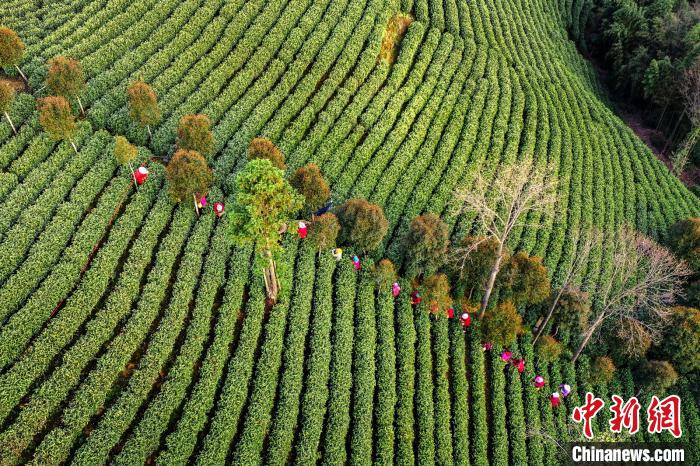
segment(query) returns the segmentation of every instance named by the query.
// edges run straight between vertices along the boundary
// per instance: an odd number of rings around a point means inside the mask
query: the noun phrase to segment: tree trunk
[[[149,139],[152,140],[153,138],[152,131],[151,133],[150,125],[146,125],[149,136]]]
[[[504,246],[502,241],[499,244],[498,253],[491,270],[484,292],[484,296],[482,297],[480,311],[478,318],[480,320],[482,320],[489,303],[490,296],[492,292],[498,272],[499,272],[501,263],[503,258],[503,250]]]
[[[200,214],[199,209],[197,204],[197,200],[195,195],[193,192],[192,197],[193,195],[193,201],[195,209],[196,212],[199,217]]]
[[[595,332],[602,321],[605,313],[601,314],[589,328],[584,335],[584,337],[579,347],[574,355],[572,359],[572,363],[575,363],[589,342],[591,338]]]
[[[668,138],[664,147],[661,153],[664,154],[669,146],[675,138],[675,134],[682,120],[686,113],[685,109],[677,121],[675,126],[672,132],[670,137]]]
[[[8,113],[9,112],[4,112],[4,114],[10,125],[15,135],[17,134],[17,131]]]
[[[82,116],[85,116],[85,111],[81,101],[80,97],[77,97],[77,101],[78,101]]]
[[[18,72],[28,86],[29,83],[27,78],[21,70],[18,65],[15,65],[15,67]]]
[[[268,257],[268,267],[264,268],[264,272],[265,284],[268,297],[274,304],[277,300],[280,286],[279,281],[276,275],[276,269],[274,260],[270,251],[267,251],[266,254]]]
[[[539,327],[536,335],[533,341],[533,345],[535,344],[543,332],[545,327],[550,319],[562,295],[564,290],[564,286],[562,286],[556,296],[552,303],[544,320]]]
[[[76,154],[78,154],[79,153],[77,148],[75,144],[72,140],[69,139],[69,141],[73,148]]]
[[[657,123],[656,130],[657,132],[660,128],[667,109],[668,107],[668,102],[667,102],[664,107],[661,115],[658,122]]]
[[[132,166],[130,161],[129,160],[128,165],[129,167],[134,181],[134,185],[138,193],[139,189],[138,182],[136,178],[135,173]]]

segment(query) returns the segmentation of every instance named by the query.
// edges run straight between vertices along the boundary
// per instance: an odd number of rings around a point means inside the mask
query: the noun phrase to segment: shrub
[[[342,242],[351,244],[360,249],[366,251],[371,251],[376,249],[381,243],[388,230],[388,223],[380,206],[371,203],[363,199],[352,199],[347,201],[338,208],[337,214],[341,227],[340,237]]]
[[[373,272],[374,278],[377,288],[381,291],[388,291],[398,278],[394,264],[389,259],[382,259],[374,265]]]
[[[285,160],[285,156],[270,139],[259,137],[255,137],[250,143],[248,150],[248,160],[265,159],[270,160],[273,166],[284,171],[286,169]]]
[[[691,373],[700,370],[700,359],[697,354],[697,348],[700,348],[700,310],[694,308],[680,307],[675,307],[673,311],[670,324],[665,337],[659,349],[660,353],[670,360],[681,373]]]
[[[324,205],[330,196],[330,189],[323,177],[318,166],[312,163],[301,167],[296,170],[289,180],[291,185],[304,197],[305,201],[304,209],[307,214],[314,212]]]
[[[607,356],[598,356],[592,364],[589,375],[589,382],[593,384],[605,385],[609,383],[613,378],[616,371],[616,368],[611,358]]]
[[[510,260],[501,270],[499,277],[503,285],[514,301],[519,304],[526,305],[539,304],[545,300],[550,296],[551,292],[549,277],[540,257],[530,256],[524,252],[519,252],[512,256]]]
[[[177,144],[178,148],[197,152],[203,155],[209,155],[213,149],[214,143],[214,137],[211,128],[211,123],[207,115],[199,114],[194,115],[184,115],[180,120],[177,132]]]
[[[550,363],[558,360],[562,352],[562,344],[550,335],[544,335],[537,341],[536,350],[538,358],[544,362]]]
[[[429,213],[414,218],[410,224],[408,232],[404,240],[406,260],[406,265],[409,276],[420,274],[428,270],[434,270],[443,264],[446,257],[449,240],[449,232],[447,224],[434,214]]]
[[[337,217],[331,213],[325,213],[325,214],[315,217],[309,226],[309,239],[315,244],[319,251],[335,246],[340,227]]]
[[[183,201],[196,194],[203,194],[207,192],[212,181],[212,172],[203,156],[195,151],[181,149],[176,152],[166,168],[166,177],[168,185],[168,190],[173,199],[179,202]]]
[[[450,294],[450,284],[446,274],[437,274],[426,278],[422,286],[424,292],[424,296],[428,304],[431,313],[437,315],[442,311],[446,311],[452,304],[453,300]]]
[[[613,340],[613,354],[619,362],[634,361],[644,358],[652,343],[651,336],[644,326],[637,320],[625,318],[619,321],[616,330]]]
[[[522,324],[522,319],[515,306],[512,301],[504,301],[487,312],[483,321],[483,334],[485,340],[501,347],[508,347],[515,343],[517,335],[523,333]]]
[[[655,392],[664,392],[678,381],[678,375],[672,364],[668,361],[650,360],[643,363],[637,370],[638,384],[643,386],[648,389]]]

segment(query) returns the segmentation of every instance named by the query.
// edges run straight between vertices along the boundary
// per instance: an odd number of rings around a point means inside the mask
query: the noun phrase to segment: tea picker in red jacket
[[[300,238],[302,239],[306,238],[306,237],[308,233],[308,228],[304,221],[300,221],[298,225],[298,233]]]
[[[213,207],[213,209],[217,217],[220,218],[224,213],[224,204],[221,202],[216,202]]]
[[[142,185],[146,180],[149,174],[148,170],[145,166],[141,166],[135,171],[134,176],[138,185]]]

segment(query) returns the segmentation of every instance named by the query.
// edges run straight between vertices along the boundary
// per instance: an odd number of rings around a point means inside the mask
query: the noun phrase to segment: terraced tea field
[[[525,374],[504,370],[496,351],[483,352],[478,327],[463,333],[458,321],[430,320],[425,308],[376,290],[369,270],[373,261],[385,257],[401,263],[401,240],[413,216],[432,211],[447,220],[453,239],[466,235],[476,225],[471,215],[450,216],[454,192],[480,173],[493,178],[506,163],[555,176],[561,215],[529,219],[541,227],[521,229],[512,236],[509,247],[543,257],[556,285],[590,227],[598,227],[607,237],[591,254],[580,284],[593,289],[610,271],[616,228],[626,223],[660,241],[675,221],[700,214],[700,203],[611,111],[591,66],[579,54],[568,33],[579,30],[591,2],[580,0],[314,0],[6,0],[0,4],[0,23],[16,30],[27,46],[22,66],[32,93],[19,93],[10,113],[18,133],[0,123],[0,463],[67,464],[313,464],[559,464],[561,451],[541,431],[565,441],[580,436],[567,419],[589,389],[602,396],[637,393],[629,369],[621,370],[610,384],[593,387],[586,381],[589,357],[546,364],[535,360],[529,334],[512,350],[529,360]],[[231,202],[233,175],[245,165],[248,142],[259,134],[272,139],[287,156],[288,173],[311,161],[320,167],[337,203],[360,196],[384,207],[390,230],[377,254],[363,257],[362,271],[286,234],[280,302],[267,308],[262,278],[251,273],[251,249],[232,247],[226,236],[226,216],[196,215],[190,204],[174,205],[164,187],[164,168],[155,157],[172,154],[180,116],[205,112],[213,122],[215,185],[208,198]],[[35,99],[45,96],[46,61],[57,54],[80,59],[87,79],[75,153],[69,143],[53,141],[39,126]],[[128,117],[126,86],[136,78],[148,82],[156,90],[163,119],[153,129],[153,139]],[[120,133],[139,146],[138,161],[150,160],[151,176],[138,192],[132,187],[129,170],[118,166],[112,155],[113,137]],[[387,22],[399,10],[415,17],[398,47],[396,61],[378,60]],[[684,437],[699,450],[700,416],[689,390],[682,385]],[[554,410],[546,396],[565,380],[575,392]],[[598,433],[607,430],[608,408],[595,420]],[[548,381],[542,392],[532,386],[535,371]]]

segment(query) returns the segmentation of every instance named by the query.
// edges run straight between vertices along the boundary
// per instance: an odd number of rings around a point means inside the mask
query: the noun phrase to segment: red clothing
[[[483,350],[488,351],[490,351],[493,347],[492,343],[488,342],[484,342],[486,343],[482,343],[483,349]]]
[[[449,307],[447,310],[447,316],[450,320],[451,319],[454,317],[454,309],[453,307]]]
[[[411,293],[411,304],[414,305],[418,305],[422,301],[422,297],[420,295],[417,291],[413,291],[415,292]]]
[[[301,222],[300,221],[298,229],[298,233],[301,239],[307,238],[306,237],[308,233],[308,229],[305,223]]]
[[[511,358],[512,356],[512,352],[508,351],[503,351],[500,356],[501,358],[504,362],[508,362]]]
[[[534,382],[534,386],[539,389],[540,388],[544,387],[545,383],[545,379],[541,376],[539,376],[539,375],[535,377]]]
[[[519,373],[523,373],[525,367],[525,363],[524,359],[515,359],[513,362],[513,364],[517,369]]]
[[[142,185],[146,180],[149,174],[149,173],[148,169],[144,166],[140,166],[134,173],[135,178],[138,184],[138,185]]]
[[[557,407],[559,404],[561,400],[559,394],[555,392],[549,397],[552,407]]]
[[[398,283],[395,282],[392,286],[392,294],[394,298],[397,298],[399,296],[401,289]]]
[[[471,316],[467,313],[465,312],[461,314],[460,319],[460,320],[462,324],[465,328],[470,326],[471,322]]]
[[[214,211],[217,216],[217,217],[221,217],[223,215],[224,211],[224,205],[222,202],[218,202],[214,204]]]

